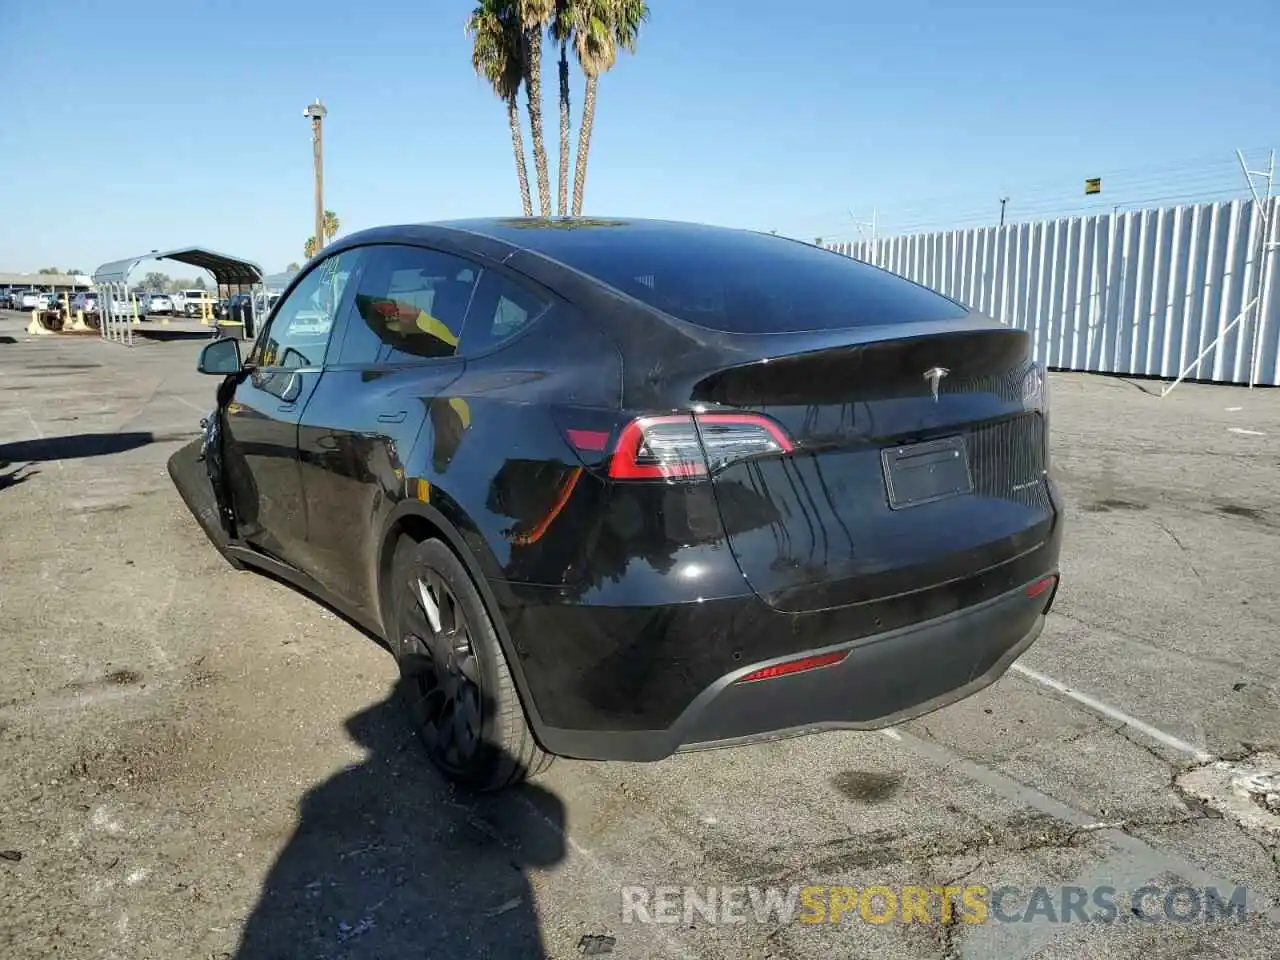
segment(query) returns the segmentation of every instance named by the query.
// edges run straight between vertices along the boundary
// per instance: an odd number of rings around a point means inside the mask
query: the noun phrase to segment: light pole
[[[316,253],[324,246],[323,158],[322,133],[322,121],[328,113],[318,97],[314,102],[304,109],[303,115],[311,120],[313,136],[314,176],[315,230]]]
[[[1003,227],[1005,223],[1005,208],[1009,198],[1007,197],[1000,198],[1000,227]]]

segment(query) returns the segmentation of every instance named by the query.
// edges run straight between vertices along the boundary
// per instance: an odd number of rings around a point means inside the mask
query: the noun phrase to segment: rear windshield
[[[751,232],[689,225],[605,222],[619,225],[511,230],[506,237],[583,272],[681,320],[728,333],[781,333],[953,319],[965,315],[965,308],[929,290],[864,263],[809,244]]]

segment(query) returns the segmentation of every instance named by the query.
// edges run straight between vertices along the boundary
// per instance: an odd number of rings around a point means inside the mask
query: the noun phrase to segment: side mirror
[[[197,365],[198,373],[220,376],[232,375],[240,372],[242,365],[238,338],[230,337],[216,340],[207,344],[201,351]]]

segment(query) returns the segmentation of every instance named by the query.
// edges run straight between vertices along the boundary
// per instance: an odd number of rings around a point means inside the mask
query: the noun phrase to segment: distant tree
[[[523,41],[521,47],[523,66],[523,77],[530,123],[530,129],[540,213],[542,217],[552,216],[550,185],[542,120],[541,68],[542,62],[542,34],[552,20],[555,8],[555,0],[515,0],[513,9],[521,25]]]
[[[71,268],[66,271],[67,275],[75,276],[82,275],[84,272],[77,268]]]
[[[62,273],[61,269],[54,267],[45,267],[39,269],[38,274],[41,275],[57,275]]]
[[[340,221],[336,214],[330,210],[325,210],[323,216],[323,221],[322,226],[325,236],[325,244],[337,237],[340,227]]]
[[[340,221],[336,213],[330,210],[324,210],[322,228],[324,232],[321,242],[317,243],[315,236],[309,237],[304,246],[304,257],[309,260],[330,241],[334,239],[340,229]]]
[[[207,283],[203,276],[198,276],[195,280],[192,285],[193,288],[204,290],[207,288]]]
[[[286,272],[295,273],[300,270],[300,265],[296,262],[291,262],[286,268]]]
[[[147,273],[143,278],[142,286],[148,289],[157,290],[165,290],[171,285],[172,281],[168,275],[157,271]]]
[[[466,29],[473,41],[472,64],[477,74],[487,81],[506,107],[510,129],[524,216],[532,217],[533,209],[519,114],[518,94],[524,75],[524,31],[517,12],[506,0],[481,0],[467,20]]]
[[[598,83],[601,76],[615,65],[620,50],[634,54],[641,28],[649,16],[648,4],[642,0],[577,0],[571,5],[578,12],[570,14],[574,47],[580,67],[586,78],[576,157],[572,212],[575,217],[581,216],[596,105]]]
[[[817,237],[814,241],[814,245],[819,246],[823,246],[823,238]]]

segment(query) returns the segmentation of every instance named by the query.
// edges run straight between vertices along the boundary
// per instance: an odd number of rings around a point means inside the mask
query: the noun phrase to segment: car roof
[[[452,236],[459,240],[463,234],[495,241],[509,254],[523,249],[556,261],[556,250],[578,243],[606,243],[624,255],[627,247],[660,243],[668,246],[693,245],[748,236],[775,239],[779,242],[796,242],[755,231],[680,221],[627,217],[532,218],[515,217],[488,217],[381,226],[345,236],[337,246],[345,247],[368,243],[427,242]]]

